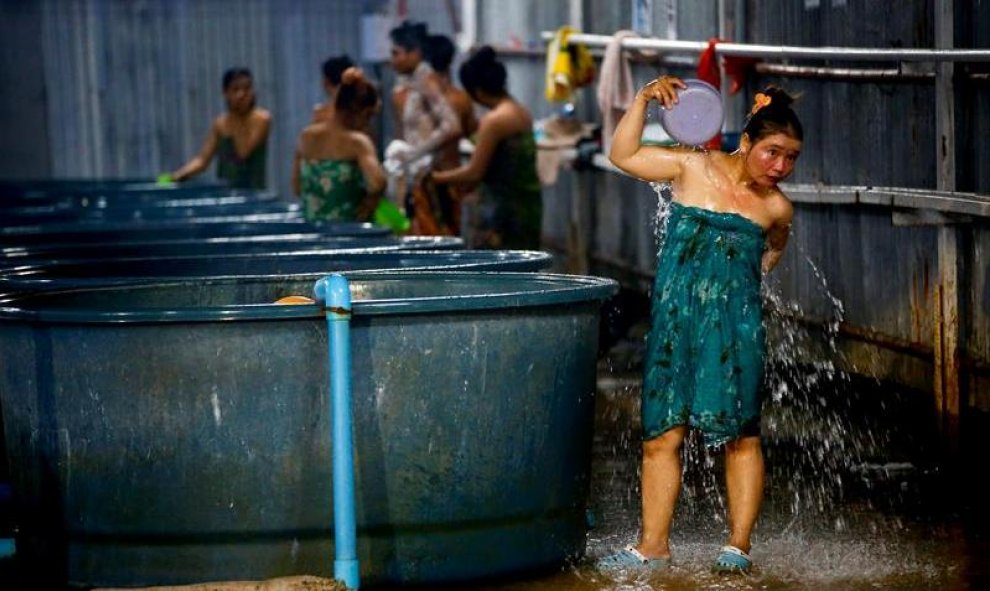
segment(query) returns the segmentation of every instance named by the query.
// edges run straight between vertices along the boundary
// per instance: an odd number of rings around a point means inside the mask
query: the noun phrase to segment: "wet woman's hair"
[[[335,110],[347,117],[355,117],[367,109],[373,109],[377,107],[380,97],[378,90],[371,82],[366,79],[360,69],[352,67],[342,72],[340,85],[334,103]]]
[[[344,54],[331,57],[322,63],[322,72],[326,80],[335,86],[339,86],[341,82],[341,76],[345,70],[355,65],[348,54]]]
[[[427,38],[425,57],[435,71],[440,72],[445,72],[449,69],[455,54],[455,48],[454,44],[450,38],[444,35],[429,35]]]
[[[222,80],[222,87],[225,92],[234,81],[240,78],[245,77],[249,79],[253,79],[251,72],[248,68],[242,67],[232,67],[224,72]]]
[[[389,34],[390,39],[394,45],[402,48],[407,51],[420,50],[425,51],[425,46],[427,42],[428,33],[426,24],[407,21],[405,21],[400,25],[392,29]]]
[[[796,114],[791,107],[796,98],[780,88],[770,85],[756,95],[753,106],[744,126],[743,131],[754,144],[764,137],[778,133],[782,133],[799,141],[803,141],[803,128]]]
[[[474,95],[480,90],[492,95],[499,96],[506,93],[506,82],[507,74],[504,65],[497,60],[495,52],[490,46],[485,45],[473,52],[459,68],[459,76],[461,84],[468,93]]]

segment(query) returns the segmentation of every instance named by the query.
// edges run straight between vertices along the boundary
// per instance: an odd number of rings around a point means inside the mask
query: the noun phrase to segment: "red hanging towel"
[[[727,76],[731,78],[732,82],[729,90],[730,94],[735,94],[742,90],[749,72],[759,60],[757,58],[730,56],[723,56],[723,67]]]
[[[697,71],[697,77],[702,80],[712,85],[717,89],[720,89],[721,83],[721,74],[717,62],[716,45],[723,41],[715,36],[709,39],[707,48],[700,54]]]
[[[709,38],[708,46],[699,57],[697,74],[698,78],[713,85],[717,89],[721,90],[721,72],[717,62],[716,45],[725,41],[716,37]],[[730,94],[736,94],[742,89],[749,72],[758,60],[754,58],[745,57],[723,56],[722,65],[726,73],[732,80],[729,91]],[[718,134],[706,143],[706,149],[719,149],[721,145],[721,134]]]
[[[720,91],[721,88],[721,74],[717,60],[716,47],[717,43],[721,41],[719,38],[713,37],[709,39],[708,46],[700,56],[697,71],[697,78],[710,84]],[[721,145],[721,133],[718,133],[705,144],[706,149],[720,149]]]

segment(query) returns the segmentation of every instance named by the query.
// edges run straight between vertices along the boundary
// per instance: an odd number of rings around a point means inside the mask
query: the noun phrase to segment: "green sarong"
[[[761,263],[765,240],[762,227],[738,214],[709,211],[672,202],[662,240],[652,298],[651,329],[648,338],[642,401],[643,439],[652,439],[677,426],[686,425],[701,431],[706,445],[718,445],[742,436],[760,434],[761,389],[766,345],[762,322]]]
[[[301,161],[300,178],[301,197],[304,205],[305,219],[309,221],[355,221],[360,204],[367,194],[362,173],[355,160],[305,160]]]
[[[229,136],[220,136],[217,148],[217,177],[227,182],[230,187],[250,189],[264,189],[266,185],[266,144],[262,143],[246,159],[241,159],[237,156],[233,138]]]

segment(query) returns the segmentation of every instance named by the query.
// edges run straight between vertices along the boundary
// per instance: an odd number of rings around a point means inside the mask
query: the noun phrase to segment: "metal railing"
[[[715,46],[716,54],[727,56],[774,59],[801,59],[855,61],[915,62],[990,62],[990,49],[930,49],[810,47],[722,42]],[[648,49],[679,53],[700,53],[708,48],[708,42],[669,40],[650,38],[626,38],[621,40],[621,46],[626,49]],[[569,42],[578,43],[591,47],[606,47],[612,40],[612,36],[580,33],[573,33],[568,38]],[[545,31],[540,34],[545,42],[553,38],[555,32]]]

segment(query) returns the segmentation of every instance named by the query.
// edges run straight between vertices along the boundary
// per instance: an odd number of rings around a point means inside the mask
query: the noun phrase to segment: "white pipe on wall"
[[[719,43],[715,51],[721,55],[745,57],[786,59],[790,58],[862,61],[936,61],[985,62],[990,60],[990,49],[953,49],[949,50],[925,49],[846,48],[838,47],[809,47],[730,43]],[[629,49],[660,49],[666,52],[699,53],[707,49],[709,43],[700,41],[681,41],[650,38],[629,38],[622,40],[622,47]],[[607,35],[575,34],[569,37],[569,41],[595,47],[606,47],[612,37]],[[542,32],[541,37],[545,40],[550,40],[554,32]]]
[[[459,51],[462,55],[465,54],[475,45],[477,37],[477,5],[476,0],[461,0],[460,6],[461,14],[462,29],[457,36],[457,42]]]

